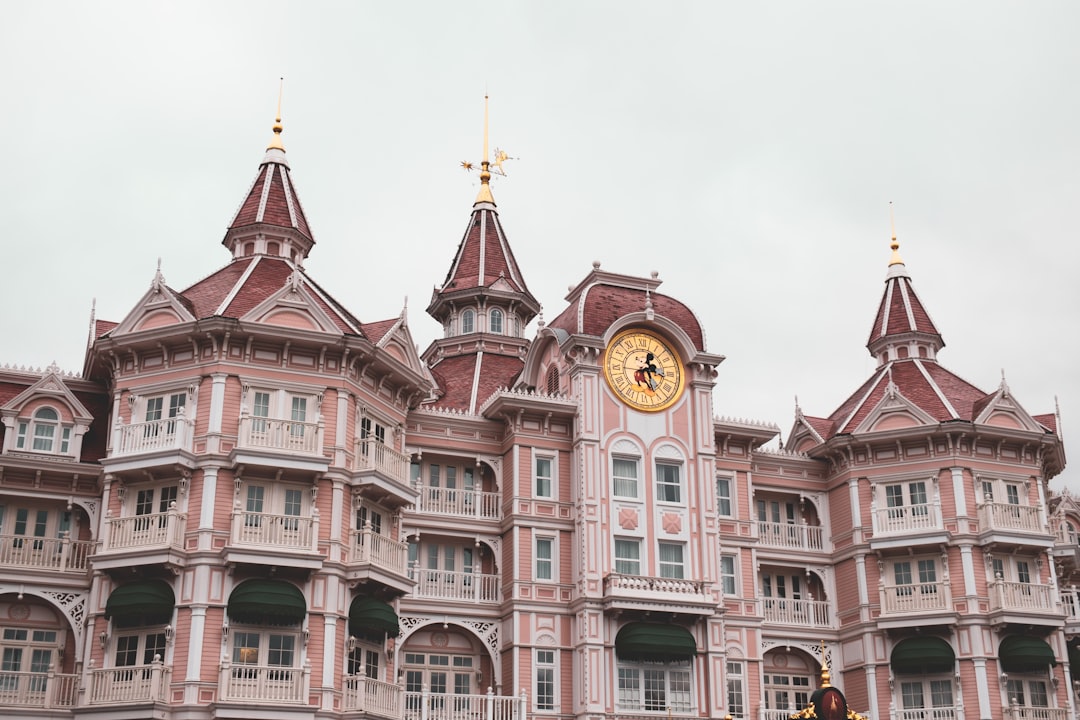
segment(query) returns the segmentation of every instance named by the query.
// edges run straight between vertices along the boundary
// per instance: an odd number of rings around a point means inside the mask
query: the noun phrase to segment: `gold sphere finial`
[[[823,688],[831,686],[831,676],[825,652],[823,639],[820,643],[821,663],[821,687]]]
[[[267,147],[267,150],[276,149],[284,151],[281,135],[283,128],[281,120],[281,106],[283,90],[283,76],[279,82],[279,96],[277,110],[275,118],[275,122],[272,128],[274,134],[270,142]]]
[[[890,247],[892,251],[889,266],[898,265],[903,265],[904,263],[898,251],[899,245],[896,234],[895,225],[895,221],[892,201],[890,201],[890,215],[891,237]]]

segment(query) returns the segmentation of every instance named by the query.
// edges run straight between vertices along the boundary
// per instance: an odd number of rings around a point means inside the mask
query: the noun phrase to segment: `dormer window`
[[[70,446],[71,432],[71,426],[61,426],[60,417],[56,410],[50,407],[42,407],[35,412],[31,420],[22,420],[18,423],[15,449],[47,453],[68,454]]]
[[[470,309],[466,309],[461,316],[461,330],[462,334],[466,334],[474,332],[475,318],[475,312]]]
[[[503,334],[503,314],[501,310],[497,309],[492,309],[489,318],[489,332],[493,334]]]

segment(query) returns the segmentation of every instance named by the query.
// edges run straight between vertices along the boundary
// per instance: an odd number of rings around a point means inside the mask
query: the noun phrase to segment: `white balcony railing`
[[[767,597],[762,599],[763,614],[765,622],[803,627],[824,628],[832,627],[832,619],[833,613],[830,601],[807,599],[796,599]]]
[[[893,720],[957,720],[959,714],[957,708],[952,706],[940,707],[912,709],[895,709],[893,715]]]
[[[315,423],[247,416],[240,417],[238,447],[246,449],[261,449],[309,455],[321,455],[323,446],[323,426],[321,422]]]
[[[53,672],[22,672],[0,671],[0,708],[69,708],[75,705],[78,686],[78,676],[74,674],[61,674]]]
[[[1045,529],[1041,524],[1038,507],[1018,504],[987,502],[978,507],[980,525],[983,530],[1018,531],[1036,533],[1044,533]]]
[[[400,685],[377,680],[359,675],[350,675],[344,677],[343,688],[343,711],[360,711],[372,715],[391,718],[400,718],[402,714],[403,689]]]
[[[1067,710],[1063,708],[1035,707],[1030,706],[1008,705],[1003,708],[1005,720],[1065,720],[1067,716]]]
[[[471,695],[460,694],[444,694],[425,692],[404,692],[406,720],[526,720],[528,702],[525,690],[518,696],[496,696],[490,688],[488,693]]]
[[[991,610],[1006,610],[1028,612],[1058,612],[1054,600],[1054,589],[1053,585],[1010,581],[998,579],[989,583],[990,606]]]
[[[219,691],[221,700],[232,702],[252,702],[264,704],[287,703],[306,703],[310,679],[310,666],[306,665],[302,668],[292,667],[253,665],[236,665],[224,661],[221,665]]]
[[[773,709],[767,709],[763,708],[759,710],[759,720],[789,720],[790,716],[801,709],[793,706],[783,710]]]
[[[823,528],[819,526],[802,525],[786,523],[758,521],[758,535],[760,544],[766,546],[800,550],[823,550]]]
[[[350,561],[356,563],[369,564],[387,572],[402,576],[408,574],[408,548],[407,544],[377,533],[369,527],[355,532]]]
[[[1060,597],[1066,617],[1066,621],[1070,623],[1080,623],[1080,588],[1074,586],[1060,590]]]
[[[312,516],[302,516],[249,512],[234,509],[232,516],[232,544],[235,545],[317,552],[318,516],[314,510]]]
[[[918,583],[906,585],[882,587],[880,591],[881,599],[881,611],[883,615],[900,615],[910,613],[923,613],[929,611],[939,611],[952,609],[951,590],[947,582],[934,582],[932,583]]]
[[[934,504],[925,503],[919,504],[881,508],[873,507],[873,530],[875,535],[891,535],[923,532],[944,529],[940,508]]]
[[[657,593],[705,597],[705,582],[686,579],[630,575],[611,573],[605,577],[605,589],[607,593],[614,593],[623,595],[641,592],[643,596]]]
[[[413,594],[417,597],[478,602],[497,602],[501,601],[500,576],[496,574],[471,573],[414,568],[411,575],[418,582]]]
[[[370,437],[356,441],[356,451],[355,455],[357,468],[361,470],[374,470],[401,484],[408,484],[410,457],[373,438]]]
[[[106,516],[102,538],[102,551],[106,552],[133,548],[148,549],[155,547],[169,547],[179,549],[183,548],[186,515],[177,511],[174,501],[167,512],[114,518]]]
[[[88,698],[89,704],[107,704],[149,702],[163,700],[167,697],[166,690],[171,669],[163,665],[158,655],[151,664],[102,669],[91,669],[88,673],[90,684]]]
[[[0,534],[0,567],[11,567],[58,572],[85,572],[87,568],[87,560],[94,545],[94,541],[70,540],[65,532],[64,537],[52,538],[7,534]]]
[[[191,450],[194,421],[182,413],[176,417],[146,422],[114,425],[111,456],[124,456],[166,450]]]
[[[501,494],[496,492],[487,492],[450,488],[421,486],[416,510],[426,514],[496,520],[501,519]]]

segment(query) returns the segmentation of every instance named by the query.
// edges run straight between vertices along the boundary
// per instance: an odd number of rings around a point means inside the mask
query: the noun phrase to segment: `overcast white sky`
[[[484,91],[491,92],[491,141],[517,158],[493,187],[501,218],[529,285],[551,320],[564,306],[563,296],[598,260],[609,270],[645,275],[659,270],[663,292],[691,304],[706,326],[708,350],[724,354],[715,399],[718,414],[776,422],[788,436],[797,395],[806,414],[829,415],[874,369],[866,343],[889,260],[889,200],[894,201],[901,250],[917,290],[946,340],[941,363],[989,392],[999,384],[1002,368],[1016,397],[1033,414],[1052,412],[1059,397],[1069,454],[1080,462],[1080,284],[1076,280],[1080,215],[1080,4],[1073,2],[379,2],[6,2],[0,5],[0,124],[4,145],[0,190],[3,308],[0,312],[0,362],[80,370],[92,298],[100,318],[120,321],[150,284],[159,256],[167,283],[180,290],[229,261],[220,239],[257,171],[272,125],[280,76],[285,76],[283,141],[317,243],[306,265],[309,273],[365,322],[396,316],[408,295],[410,327],[422,349],[440,330],[422,310],[445,275],[466,224],[478,183],[458,162],[480,159]],[[1072,469],[1053,485],[1080,487],[1080,475]]]

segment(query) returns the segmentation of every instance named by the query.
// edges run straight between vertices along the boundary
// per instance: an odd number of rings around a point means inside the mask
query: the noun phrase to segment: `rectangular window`
[[[556,675],[555,660],[555,652],[550,650],[536,650],[536,683],[535,694],[537,710],[556,710],[555,689],[555,679]]]
[[[658,463],[656,467],[656,499],[661,502],[680,503],[681,499],[680,465]]]
[[[615,569],[616,573],[626,575],[641,575],[640,560],[640,540],[632,539],[615,539],[614,543],[615,565]]]
[[[658,564],[660,576],[666,578],[674,578],[681,579],[685,577],[684,570],[684,545],[680,543],[676,543],[660,542],[658,546]]]
[[[734,662],[726,662],[727,712],[734,718],[745,718],[744,692],[743,685],[743,668],[742,663]]]
[[[638,483],[638,463],[637,459],[613,458],[612,464],[613,482],[613,491],[615,496],[635,499],[639,498]]]
[[[539,456],[535,458],[535,497],[549,498],[553,497],[553,459],[550,457],[543,457]]]
[[[536,540],[535,555],[535,580],[553,580],[553,553],[554,539],[547,537],[538,537]]]
[[[726,517],[732,516],[732,478],[724,476],[718,476],[716,479],[717,501],[718,515]]]
[[[723,555],[720,559],[720,572],[723,594],[727,596],[736,596],[735,557],[730,555]]]

